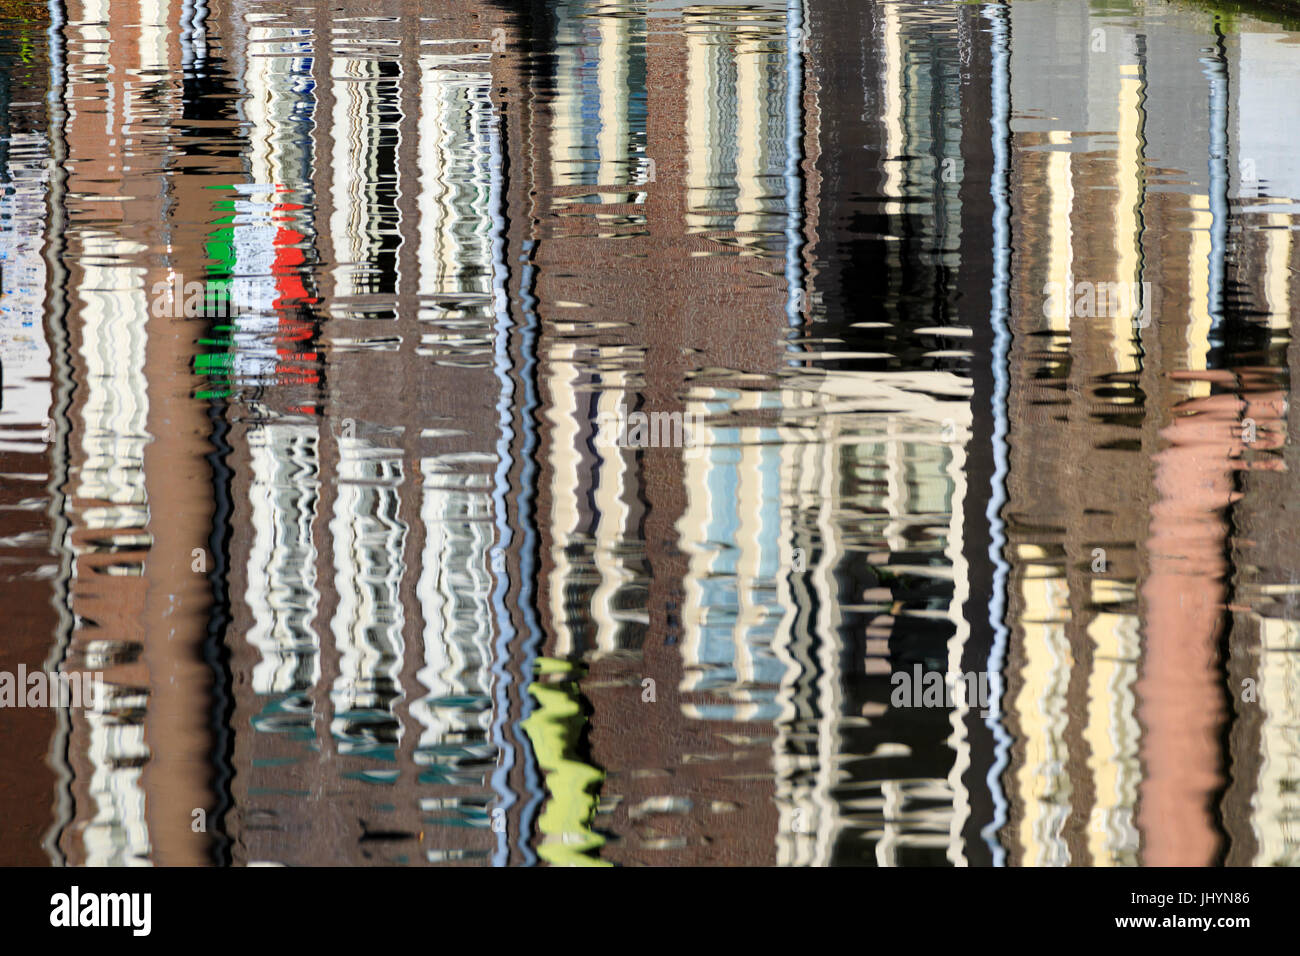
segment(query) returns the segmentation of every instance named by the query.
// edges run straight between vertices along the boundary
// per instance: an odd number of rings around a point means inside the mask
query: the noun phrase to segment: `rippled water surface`
[[[99,707],[18,706],[0,696],[0,860],[40,864],[1115,865],[1300,864],[1300,438],[1289,411],[1300,301],[1300,9],[1232,3],[1021,0],[1001,5],[840,0],[289,3],[272,0],[0,2],[0,603],[7,621],[0,671],[101,671]]]

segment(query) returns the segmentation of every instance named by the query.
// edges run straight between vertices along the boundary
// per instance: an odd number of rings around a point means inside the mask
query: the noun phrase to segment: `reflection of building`
[[[891,673],[914,667],[955,675],[970,666],[972,630],[966,619],[970,559],[969,501],[985,494],[968,483],[974,381],[966,347],[979,317],[956,309],[958,297],[989,283],[985,268],[957,253],[957,236],[987,231],[977,193],[988,176],[987,138],[959,134],[958,116],[977,107],[959,73],[983,68],[969,11],[888,5],[877,10],[834,4],[813,14],[810,58],[822,144],[817,162],[821,194],[815,242],[810,246],[810,300],[827,310],[790,352],[798,364],[782,394],[780,493],[787,504],[787,536],[806,558],[807,574],[792,575],[782,604],[797,609],[782,625],[790,634],[780,653],[792,664],[780,696],[788,715],[778,723],[778,788],[782,809],[782,863],[966,863],[982,853],[980,838],[968,831],[972,818],[970,789],[987,771],[987,746],[974,736],[982,708],[958,695],[952,708],[904,709],[890,706]],[[877,216],[883,224],[866,236],[859,224]],[[832,350],[816,344],[827,335],[838,341]]]
[[[781,176],[787,161],[786,100],[772,91],[789,70],[790,45],[784,5],[690,7],[674,29],[650,31],[643,10],[561,3],[554,12],[554,31],[566,63],[557,64],[555,97],[534,116],[540,226],[535,249],[538,347],[545,417],[538,503],[544,641],[539,668],[581,664],[587,675],[569,688],[589,700],[595,714],[572,725],[575,736],[589,734],[590,762],[604,771],[587,786],[601,811],[580,827],[615,833],[598,855],[613,862],[670,865],[710,862],[772,862],[776,824],[771,785],[760,778],[771,751],[743,737],[776,714],[770,687],[767,707],[744,706],[750,677],[774,686],[780,666],[765,648],[775,638],[768,623],[715,626],[707,642],[725,657],[758,653],[769,659],[761,674],[737,669],[700,683],[699,614],[706,601],[748,601],[720,581],[722,592],[703,594],[692,577],[690,558],[671,544],[683,537],[692,487],[709,463],[669,448],[607,448],[596,443],[597,417],[625,410],[682,414],[687,369],[699,365],[742,369],[763,377],[776,372],[790,294],[782,270],[789,195]],[[773,575],[778,528],[770,524],[755,545],[770,552],[762,574]],[[754,140],[755,129],[725,127],[733,110],[773,129]],[[567,777],[552,772],[545,778],[551,801],[563,801]],[[542,818],[543,848],[582,836],[551,832]],[[595,332],[599,343],[575,347],[572,333]],[[727,315],[746,316],[744,335],[736,323],[718,320]],[[753,248],[763,259],[735,255],[737,247]],[[702,704],[700,695],[732,701],[715,706]],[[709,210],[708,224],[693,218],[696,207]],[[765,622],[777,611],[754,609]],[[669,278],[690,271],[689,284]],[[536,688],[544,706],[548,684]],[[655,702],[641,699],[652,685]]]
[[[1231,261],[1225,240],[1232,204],[1224,146],[1249,111],[1225,109],[1239,52],[1230,45],[1223,56],[1200,56],[1211,36],[1162,22],[1158,33],[1093,18],[1083,3],[1073,8],[1012,7],[1012,34],[1043,42],[1013,44],[1010,67],[1015,163],[1012,233],[1036,239],[1017,243],[1012,290],[1011,468],[1008,483],[1011,651],[1007,668],[1009,724],[1015,741],[1007,781],[1012,810],[1003,836],[1012,862],[1025,864],[1209,864],[1227,841],[1240,853],[1250,841],[1239,774],[1254,777],[1260,758],[1249,738],[1253,717],[1234,723],[1232,757],[1220,749],[1229,674],[1241,669],[1242,638],[1225,639],[1228,568],[1224,558],[1238,469],[1273,469],[1268,436],[1278,427],[1276,321],[1248,318],[1228,296],[1229,283],[1269,288],[1267,274],[1245,256]],[[1146,322],[1105,305],[1099,290],[1113,282],[1141,288]],[[1048,282],[1071,291],[1075,315],[1044,314],[1044,295]],[[1181,106],[1192,88],[1206,89],[1210,110],[1190,118]],[[1274,150],[1241,144],[1232,155],[1260,154],[1260,162],[1284,178]],[[1244,436],[1253,423],[1263,437],[1253,450]],[[1229,758],[1238,783],[1225,795]],[[1271,482],[1272,475],[1249,476],[1247,484]],[[1234,662],[1221,660],[1220,646],[1232,649]]]
[[[52,636],[59,628],[53,603],[56,576],[48,546],[57,526],[51,515],[48,486],[53,477],[52,439],[55,392],[53,382],[54,359],[44,323],[44,309],[55,274],[43,253],[48,248],[43,236],[49,191],[55,187],[49,172],[56,145],[50,141],[50,123],[41,103],[45,96],[49,66],[40,37],[47,26],[44,8],[33,5],[31,21],[8,20],[0,53],[0,281],[0,470],[6,477],[0,484],[0,604],[6,611],[6,640],[0,650],[0,671],[16,673],[20,663],[30,671],[47,667]],[[48,860],[41,843],[49,826],[55,779],[46,762],[56,728],[67,719],[48,710],[23,708],[0,712],[0,859],[11,865],[40,865]]]
[[[65,666],[105,671],[111,702],[106,713],[72,712],[65,743],[71,777],[52,832],[62,859],[83,864],[200,863],[210,859],[210,837],[193,829],[195,810],[212,810],[209,715],[212,673],[202,655],[211,593],[199,562],[205,562],[213,508],[205,463],[207,423],[201,404],[189,400],[193,326],[153,309],[152,290],[177,271],[203,272],[199,248],[169,223],[169,211],[192,201],[198,184],[185,177],[170,178],[161,168],[166,142],[154,130],[183,127],[180,85],[169,80],[181,70],[181,3],[139,5],[111,3],[70,4],[66,29],[68,82],[60,104],[66,115],[66,233],[61,237],[68,266],[66,316],[72,394],[66,432],[58,431],[71,462],[65,487],[71,567],[66,584],[70,626],[60,634],[58,656]]]
[[[494,358],[502,319],[503,123],[493,90],[516,86],[509,57],[489,53],[494,31],[511,28],[505,18],[374,21],[335,35],[323,10],[312,20],[228,25],[233,36],[248,28],[243,79],[256,103],[249,134],[260,160],[243,194],[283,199],[303,277],[298,302],[281,288],[268,322],[232,342],[235,394],[249,395],[258,350],[286,340],[286,314],[313,330],[316,299],[328,304],[328,335],[298,346],[297,374],[260,380],[274,386],[232,430],[235,516],[230,552],[235,643],[236,702],[234,808],[235,860],[299,863],[485,862],[500,839],[490,826],[493,768],[502,761],[493,723],[493,671],[502,605],[494,593],[502,570],[493,560],[503,513],[493,489],[502,383]],[[323,280],[318,292],[304,284],[314,274]]]
[[[1138,449],[1141,421],[1140,358],[1131,315],[1083,318],[1044,308],[1043,289],[1053,282],[1074,300],[1074,283],[1134,283],[1151,277],[1141,271],[1143,233],[1139,212],[1145,201],[1143,74],[1130,41],[1113,29],[1106,55],[1073,57],[1063,71],[1059,65],[1066,49],[1086,51],[1092,38],[1085,7],[1075,16],[1040,10],[1023,11],[1065,30],[1056,47],[1015,43],[1010,63],[1017,155],[1013,231],[1044,237],[1024,252],[1012,290],[1013,368],[1024,370],[1011,386],[1008,416],[1012,424],[1007,513],[1013,640],[1009,659],[1007,706],[1012,733],[1024,742],[1008,780],[1013,816],[1005,837],[1011,861],[1028,865],[1076,863],[1085,851],[1094,863],[1134,862],[1137,735],[1133,696],[1138,636],[1134,585],[1139,531],[1145,524],[1144,457]],[[1072,144],[1069,130],[1115,129],[1114,141],[1096,136],[1083,144]],[[1037,35],[1047,24],[1019,25],[1014,10],[1012,29]],[[1050,61],[1060,79],[1044,83],[1042,66]]]
[[[1276,503],[1295,501],[1300,468],[1295,416],[1276,421],[1286,397],[1280,382],[1262,373],[1259,401],[1243,410],[1243,423],[1254,414],[1258,431],[1285,439],[1281,472],[1254,470],[1241,478],[1242,499],[1232,509],[1239,535],[1232,552],[1234,602],[1233,661],[1227,676],[1237,715],[1230,745],[1233,777],[1224,800],[1224,819],[1233,841],[1226,863],[1230,865],[1295,865],[1300,862],[1300,797],[1300,709],[1298,705],[1300,633],[1294,570],[1300,560],[1291,523],[1277,518]],[[1300,162],[1290,146],[1300,125],[1300,103],[1277,94],[1293,67],[1293,48],[1265,24],[1251,23],[1229,49],[1237,66],[1230,78],[1229,156],[1241,158],[1234,169],[1228,169],[1233,194],[1240,202],[1239,216],[1249,226],[1236,250],[1236,267],[1259,293],[1250,301],[1266,350],[1253,361],[1286,368],[1292,386],[1297,380],[1297,348],[1290,331],[1296,310],[1300,247],[1292,235],[1300,190]],[[1258,690],[1256,704],[1243,699],[1250,679]]]
[[[0,801],[13,820],[0,849],[48,829],[50,853],[67,863],[205,862],[217,851],[237,863],[868,864],[1081,864],[1295,862],[1295,544],[1278,508],[1300,463],[1282,449],[1295,268],[1293,109],[1275,101],[1288,44],[1252,21],[1225,41],[1177,22],[1158,31],[1080,3],[1003,5],[696,3],[676,12],[621,0],[423,10],[220,8],[198,29],[193,4],[106,1],[69,7],[66,129],[15,107],[0,157],[5,371],[0,456],[13,481],[0,504],[0,583],[24,630],[16,654],[77,666],[104,665],[116,694],[110,714],[17,714],[5,744],[33,764],[51,747],[59,774],[5,779]],[[892,673],[973,671],[999,665],[994,700],[912,709],[892,702]],[[596,423],[625,409],[703,419],[693,449],[604,447]],[[1045,284],[1152,289],[1149,326],[1122,312],[1043,314]],[[174,319],[151,308],[153,287],[201,278],[235,314]],[[0,106],[40,99],[18,67],[0,76]],[[55,200],[48,240],[67,249],[41,257],[37,233],[47,168]],[[194,809],[208,809],[231,841],[191,829]],[[51,339],[28,334],[48,297]],[[53,487],[50,520],[29,504]],[[52,577],[44,538],[65,554]]]
[[[687,504],[679,452],[594,449],[594,413],[627,403],[680,411],[690,348],[703,346],[712,364],[774,374],[792,296],[785,277],[787,202],[768,198],[791,162],[782,121],[765,136],[762,155],[733,162],[735,132],[698,140],[684,123],[709,124],[683,82],[651,84],[649,76],[678,77],[688,41],[670,31],[650,40],[643,13],[567,4],[529,25],[565,36],[554,94],[541,98],[511,73],[524,47],[508,20],[367,23],[316,49],[290,22],[252,23],[241,61],[258,181],[237,184],[231,236],[251,250],[263,236],[264,197],[281,196],[306,261],[328,263],[318,294],[329,312],[319,429],[301,381],[272,376],[276,318],[241,317],[212,370],[255,416],[233,422],[231,579],[236,709],[234,809],[236,860],[499,862],[643,861],[772,858],[776,820],[769,784],[716,777],[714,759],[756,776],[771,758],[766,743],[730,743],[738,728],[775,715],[773,690],[762,709],[684,707],[677,688],[698,669],[679,581],[689,565],[670,545]],[[718,6],[691,13],[710,45],[742,32],[747,44],[717,60],[717,81],[744,115],[758,119],[773,107],[764,83],[788,73],[789,24]],[[689,169],[707,169],[719,222],[698,236],[681,219]],[[703,788],[685,832],[677,832],[679,803],[639,769],[670,766]],[[278,255],[236,256],[234,281],[254,281]],[[662,295],[665,278],[685,268],[715,276]],[[776,559],[778,524],[761,526],[764,576]],[[737,632],[739,651],[774,639],[762,625]],[[600,345],[574,349],[571,332],[603,328]],[[642,678],[657,680],[659,702],[648,712],[640,701]],[[706,320],[722,313],[752,316],[749,328]],[[704,693],[745,696],[736,684]],[[722,819],[728,839],[707,845]],[[770,255],[736,257],[736,244]],[[536,422],[527,402],[548,403]]]

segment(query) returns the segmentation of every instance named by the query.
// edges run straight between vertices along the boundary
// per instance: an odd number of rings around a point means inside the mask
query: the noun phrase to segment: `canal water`
[[[0,609],[0,859],[7,863],[119,865],[1298,865],[1300,846],[1300,431],[1289,411],[1300,306],[1300,6],[1181,1],[935,3],[847,0],[567,0],[294,4],[268,0],[0,2]],[[55,670],[103,675],[93,707],[31,694]]]

